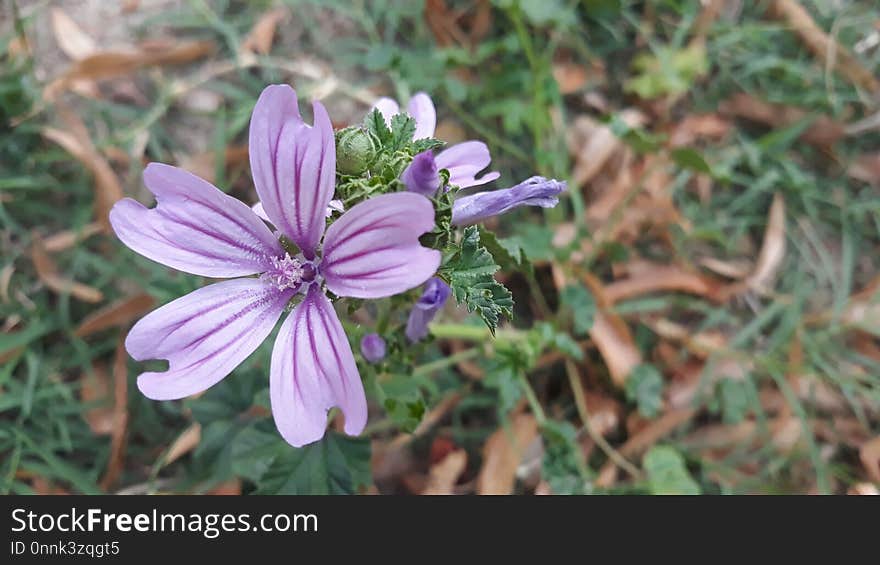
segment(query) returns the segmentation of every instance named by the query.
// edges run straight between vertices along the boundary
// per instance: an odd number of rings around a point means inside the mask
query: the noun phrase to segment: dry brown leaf
[[[266,55],[270,53],[272,45],[278,25],[283,21],[287,13],[285,8],[280,7],[268,11],[263,14],[254,25],[242,45],[242,49],[255,53]]]
[[[95,181],[95,219],[109,231],[109,212],[113,205],[124,196],[123,191],[118,178],[104,157],[96,150],[82,121],[74,113],[62,110],[61,115],[68,127],[67,131],[60,130],[53,128],[44,128],[42,133],[47,138],[59,145],[74,157],[93,174]]]
[[[39,237],[35,237],[31,249],[31,258],[39,279],[49,288],[58,293],[63,294],[68,293],[80,300],[91,303],[96,303],[103,300],[103,293],[99,290],[84,284],[67,279],[59,274],[57,266],[46,251]]]
[[[47,237],[43,241],[43,245],[47,252],[52,253],[57,253],[70,248],[93,235],[100,233],[103,229],[102,226],[96,223],[91,223],[84,226],[79,230],[65,230]]]
[[[502,427],[495,431],[487,440],[483,448],[483,465],[477,478],[477,493],[485,495],[498,495],[511,494],[515,483],[516,471],[526,447],[537,437],[537,424],[535,418],[530,414],[519,414],[513,418],[510,428]]]
[[[682,292],[704,297],[717,302],[724,300],[725,294],[723,290],[726,285],[710,276],[694,272],[677,265],[641,264],[638,269],[630,272],[630,276],[624,279],[617,280],[605,286],[604,290],[606,298],[613,304],[619,301],[628,299],[659,291],[673,291]]]
[[[818,58],[831,67],[836,69],[852,83],[874,95],[880,94],[880,82],[869,69],[865,68],[848,50],[825,32],[815,23],[808,11],[795,0],[773,0],[769,11],[770,15],[791,25],[804,43]]]
[[[717,274],[733,279],[740,280],[746,278],[753,269],[752,265],[744,261],[737,261],[733,260],[727,261],[709,257],[699,259],[699,264],[709,270]]]
[[[618,451],[623,457],[632,457],[645,451],[657,442],[680,426],[690,421],[697,412],[697,410],[689,408],[670,410],[657,419],[652,421],[637,433],[628,439]],[[596,486],[607,488],[616,483],[618,468],[613,461],[608,461],[602,468],[596,481]]]
[[[169,448],[163,462],[163,466],[171,463],[188,453],[197,447],[201,440],[201,425],[197,422],[186,429],[172,444]]]
[[[150,294],[142,293],[121,299],[89,314],[75,330],[74,335],[84,337],[105,329],[126,324],[152,308],[154,301]]]
[[[716,114],[693,114],[686,117],[674,127],[669,139],[669,146],[674,147],[690,146],[700,139],[720,140],[727,136],[733,125],[727,120]]]
[[[97,435],[111,435],[114,425],[114,408],[110,401],[110,378],[105,367],[101,364],[94,364],[92,374],[86,373],[81,377],[80,398],[83,403],[103,403],[107,405],[99,405],[86,411],[84,416],[92,432]]]
[[[450,453],[441,461],[431,467],[427,484],[421,494],[430,495],[449,495],[454,494],[454,487],[467,465],[467,452],[461,448]]]
[[[53,7],[50,12],[51,16],[51,23],[54,36],[57,43],[62,52],[74,61],[79,60],[94,54],[97,50],[97,46],[94,40],[87,34],[82,29],[68,14],[58,7]]]
[[[557,62],[553,64],[552,73],[561,94],[566,95],[574,93],[580,90],[586,85],[588,77],[588,72],[584,66],[571,62]]]
[[[13,263],[7,263],[0,271],[0,299],[4,303],[8,303],[10,299],[9,294],[9,286],[15,270]]]
[[[580,272],[581,278],[590,289],[597,301],[597,309],[594,316],[594,321],[589,333],[590,337],[602,356],[614,384],[619,387],[623,387],[627,378],[632,370],[642,362],[641,354],[626,323],[616,314],[609,310],[611,303],[605,295],[603,286],[599,280],[591,274],[586,272]]]
[[[116,482],[124,467],[124,462],[127,443],[128,406],[127,397],[128,376],[127,371],[127,353],[125,349],[125,334],[120,334],[117,344],[113,362],[114,401],[113,414],[114,418],[111,436],[111,449],[107,469],[100,483],[101,488],[107,492]]]
[[[242,491],[242,485],[241,480],[236,478],[219,484],[206,493],[209,495],[241,495]]]
[[[179,42],[157,41],[143,43],[136,49],[97,52],[78,61],[69,68],[67,72],[47,86],[44,92],[44,97],[51,100],[77,80],[100,80],[130,74],[144,67],[185,64],[211,55],[216,49],[216,44],[212,41],[199,40]]]
[[[860,458],[871,480],[880,484],[880,435],[862,444],[859,452]]]
[[[762,294],[766,294],[772,291],[777,275],[785,256],[786,249],[785,216],[785,203],[781,193],[775,193],[769,212],[762,245],[754,271],[745,281],[748,288]]]
[[[739,93],[724,101],[718,106],[722,115],[742,118],[776,128],[782,128],[791,126],[808,117],[808,113],[798,108],[769,103],[744,93]],[[828,149],[845,135],[846,127],[842,124],[825,115],[821,115],[814,118],[811,125],[800,135],[800,139],[821,149]]]
[[[846,169],[848,175],[853,178],[877,186],[880,182],[880,151],[859,156]]]

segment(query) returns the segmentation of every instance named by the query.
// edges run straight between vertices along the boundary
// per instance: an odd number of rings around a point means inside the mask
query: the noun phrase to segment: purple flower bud
[[[537,206],[550,209],[558,204],[557,195],[566,189],[566,182],[538,176],[534,176],[511,188],[481,192],[459,198],[453,203],[452,224],[459,226],[470,225],[481,221],[487,218],[505,213],[520,206]]]
[[[438,168],[431,150],[427,150],[414,156],[412,162],[402,174],[401,179],[404,183],[408,191],[415,192],[431,198],[438,190],[441,181],[438,172]]]
[[[362,356],[370,363],[374,364],[380,362],[386,355],[386,342],[382,337],[375,333],[365,335],[361,340],[360,345]]]
[[[407,323],[405,333],[410,342],[415,343],[425,338],[428,333],[428,325],[443,306],[451,293],[450,287],[439,278],[435,277],[428,280],[424,287],[424,292],[418,300],[411,311]]]

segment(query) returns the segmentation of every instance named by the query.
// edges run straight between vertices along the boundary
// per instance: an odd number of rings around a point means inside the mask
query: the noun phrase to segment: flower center
[[[310,263],[305,264],[296,258],[292,258],[289,253],[285,253],[283,257],[273,257],[271,260],[272,268],[261,276],[273,285],[280,291],[288,289],[297,288],[304,280],[313,278],[315,269]]]

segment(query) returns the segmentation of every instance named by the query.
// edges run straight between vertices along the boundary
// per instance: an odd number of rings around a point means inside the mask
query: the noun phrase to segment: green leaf
[[[476,226],[471,226],[465,229],[462,241],[458,249],[444,267],[443,272],[447,276],[454,295],[459,304],[464,304],[469,312],[476,312],[483,320],[493,335],[502,315],[511,318],[513,314],[513,297],[509,290],[493,278],[494,273],[500,269],[490,252],[480,244],[480,232]]]
[[[725,378],[719,384],[719,390],[723,419],[725,423],[733,424],[741,422],[750,410],[750,402],[749,393],[746,383],[740,380]]]
[[[279,439],[278,453],[258,482],[257,494],[351,494],[357,492],[357,488],[368,484],[372,481],[370,467],[371,448],[369,440],[365,438],[353,438],[328,431],[321,441],[299,448],[293,448]]]
[[[635,74],[625,83],[624,90],[635,93],[644,99],[651,99],[670,94],[682,94],[692,88],[697,79],[709,71],[709,62],[705,47],[700,44],[695,44],[679,50],[668,46],[661,46],[651,54],[644,53],[634,58],[633,63]]]
[[[649,364],[643,364],[634,368],[627,380],[625,390],[627,398],[631,401],[636,403],[640,414],[647,418],[653,418],[658,415],[662,407],[663,380],[662,376],[654,366]]]
[[[384,117],[378,109],[374,109],[365,116],[364,125],[368,132],[372,133],[379,142],[382,147],[390,143],[392,139],[392,133],[387,124]]]
[[[643,460],[643,466],[648,476],[648,482],[652,494],[663,495],[696,495],[701,493],[700,487],[688,473],[683,457],[675,449],[665,446],[654,446],[645,456]]]
[[[563,288],[560,296],[563,306],[571,311],[573,318],[573,324],[576,335],[585,335],[592,327],[594,322],[596,310],[596,302],[591,292],[585,287],[581,285],[570,285]]]
[[[592,490],[591,484],[585,480],[582,453],[577,441],[577,433],[574,427],[566,421],[547,420],[542,429],[542,433],[544,441],[544,456],[542,460],[542,478],[548,482],[553,493],[560,495],[569,495],[590,494]]]
[[[446,145],[444,141],[432,138],[422,138],[412,142],[411,147],[411,153],[414,155],[426,151],[440,148]]]
[[[503,239],[499,238],[492,232],[481,227],[480,226],[479,231],[480,240],[493,257],[503,269],[521,269],[527,271],[531,271],[532,267],[525,253],[525,251],[516,239]]]
[[[712,168],[705,160],[701,154],[692,148],[683,147],[672,150],[671,154],[672,158],[679,166],[699,172],[709,174],[713,174]]]
[[[390,149],[397,150],[406,146],[411,142],[416,129],[416,121],[410,116],[404,113],[400,113],[393,116],[391,122],[391,134]]]

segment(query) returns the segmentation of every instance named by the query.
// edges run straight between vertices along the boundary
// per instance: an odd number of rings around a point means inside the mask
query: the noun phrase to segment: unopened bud
[[[352,126],[338,131],[336,137],[337,168],[340,173],[348,175],[357,175],[363,173],[375,160],[377,153],[377,142],[369,132],[358,126]]]

